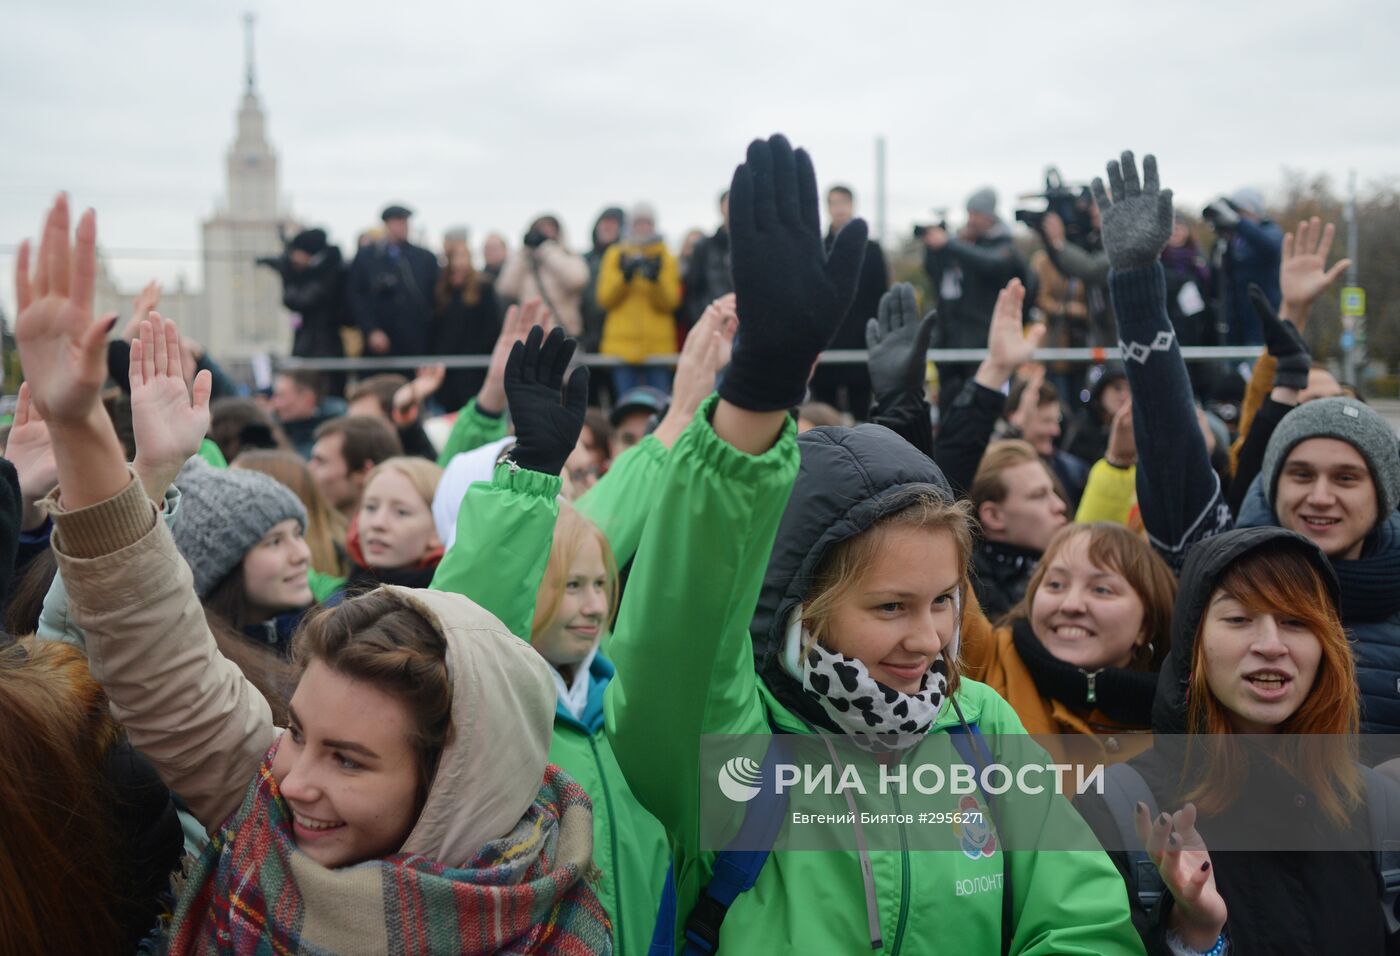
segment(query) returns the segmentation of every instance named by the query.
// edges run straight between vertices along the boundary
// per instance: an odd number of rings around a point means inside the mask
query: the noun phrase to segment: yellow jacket
[[[647,356],[675,354],[677,345],[673,313],[680,303],[679,265],[660,239],[641,245],[626,241],[614,244],[605,252],[599,271],[596,293],[598,304],[607,311],[600,348],[602,354],[615,356],[631,364],[640,364]],[[623,256],[660,257],[660,271],[656,281],[635,273],[629,283],[623,275],[621,263]]]

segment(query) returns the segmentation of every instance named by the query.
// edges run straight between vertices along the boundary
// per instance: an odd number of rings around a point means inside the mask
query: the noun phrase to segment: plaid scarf
[[[323,868],[295,850],[288,811],[272,776],[269,751],[240,808],[210,841],[184,885],[172,922],[168,950],[175,954],[293,954],[364,953],[421,954],[547,953],[574,956],[612,953],[612,923],[584,877],[591,869],[592,807],[584,790],[555,765],[548,765],[538,798],[511,833],[484,846],[465,867],[452,868],[419,855],[397,855],[340,869]]]

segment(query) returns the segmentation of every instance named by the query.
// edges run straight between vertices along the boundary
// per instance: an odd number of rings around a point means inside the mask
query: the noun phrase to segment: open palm
[[[209,404],[212,382],[210,371],[202,371],[194,378],[193,397],[187,388],[182,366],[181,340],[176,324],[153,312],[150,319],[140,322],[140,334],[132,343],[130,360],[131,406],[137,470],[167,471],[171,476],[198,450],[210,424]]]
[[[1289,317],[1306,321],[1306,307],[1312,304],[1350,264],[1350,259],[1341,259],[1328,270],[1326,263],[1335,234],[1335,226],[1330,223],[1323,227],[1319,216],[1300,223],[1295,234],[1286,235],[1284,239],[1280,272],[1280,287],[1283,301],[1303,307],[1302,315]]]
[[[76,246],[69,240],[70,220],[67,196],[60,195],[48,213],[32,277],[30,273],[30,245],[22,242],[17,258],[16,285],[19,310],[15,331],[23,369],[31,387],[31,401],[42,417],[52,424],[82,421],[98,407],[99,394],[107,376],[103,341],[111,323],[94,323],[92,306],[95,275],[96,216],[90,209],[81,216],[76,233]]]
[[[20,384],[14,418],[3,454],[15,467],[24,497],[28,500],[37,500],[57,485],[57,471],[52,442],[47,425],[32,404],[30,382]]]

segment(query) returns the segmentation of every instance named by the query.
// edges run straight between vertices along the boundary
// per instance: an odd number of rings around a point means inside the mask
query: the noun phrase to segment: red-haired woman
[[[1109,787],[1109,800],[1092,794],[1077,801],[1082,812],[1109,849],[1128,846],[1121,820],[1131,814],[1135,831],[1161,876],[1161,902],[1149,909],[1139,891],[1144,878],[1126,852],[1111,853],[1128,883],[1135,921],[1151,953],[1373,953],[1386,951],[1387,936],[1366,800],[1384,797],[1385,780],[1358,768],[1356,747],[1344,741],[1358,732],[1359,708],[1351,650],[1338,613],[1338,583],[1323,552],[1301,536],[1277,527],[1235,530],[1195,545],[1182,571],[1173,625],[1172,649],[1162,668],[1152,715],[1157,747],[1108,773],[1124,785]],[[1271,743],[1259,735],[1293,735]]]
[[[0,807],[0,953],[131,953],[156,927],[173,872],[183,851],[180,826],[171,796],[151,765],[135,751],[110,713],[106,695],[91,675],[82,649],[58,642],[26,640],[0,648]]]

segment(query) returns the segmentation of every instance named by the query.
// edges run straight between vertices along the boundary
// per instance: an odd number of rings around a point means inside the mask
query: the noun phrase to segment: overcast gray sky
[[[651,200],[668,237],[718,221],[714,201],[752,137],[781,130],[811,151],[823,186],[840,180],[856,188],[860,211],[874,219],[874,137],[887,137],[890,238],[986,183],[998,188],[1008,219],[1013,193],[1035,189],[1046,163],[1058,163],[1069,178],[1086,180],[1123,146],[1158,153],[1164,183],[1193,206],[1245,183],[1277,188],[1285,167],[1331,173],[1340,184],[1354,167],[1363,181],[1400,176],[1400,5],[1391,0],[1337,0],[1330,4],[1175,2],[802,3],[720,0],[699,3],[393,2],[367,16],[327,0],[272,4],[7,0],[0,15],[0,131],[0,301],[13,316],[13,245],[36,231],[46,204],[60,187],[99,211],[100,242],[111,250],[182,250],[189,258],[111,259],[122,284],[185,273],[198,282],[199,224],[219,198],[243,80],[242,11],[257,13],[257,79],[290,210],[304,222],[322,224],[346,248],[390,198],[418,209],[417,224],[436,239],[448,225],[468,224],[475,244],[496,228],[515,241],[535,212],[557,210],[577,247],[603,205]]]

